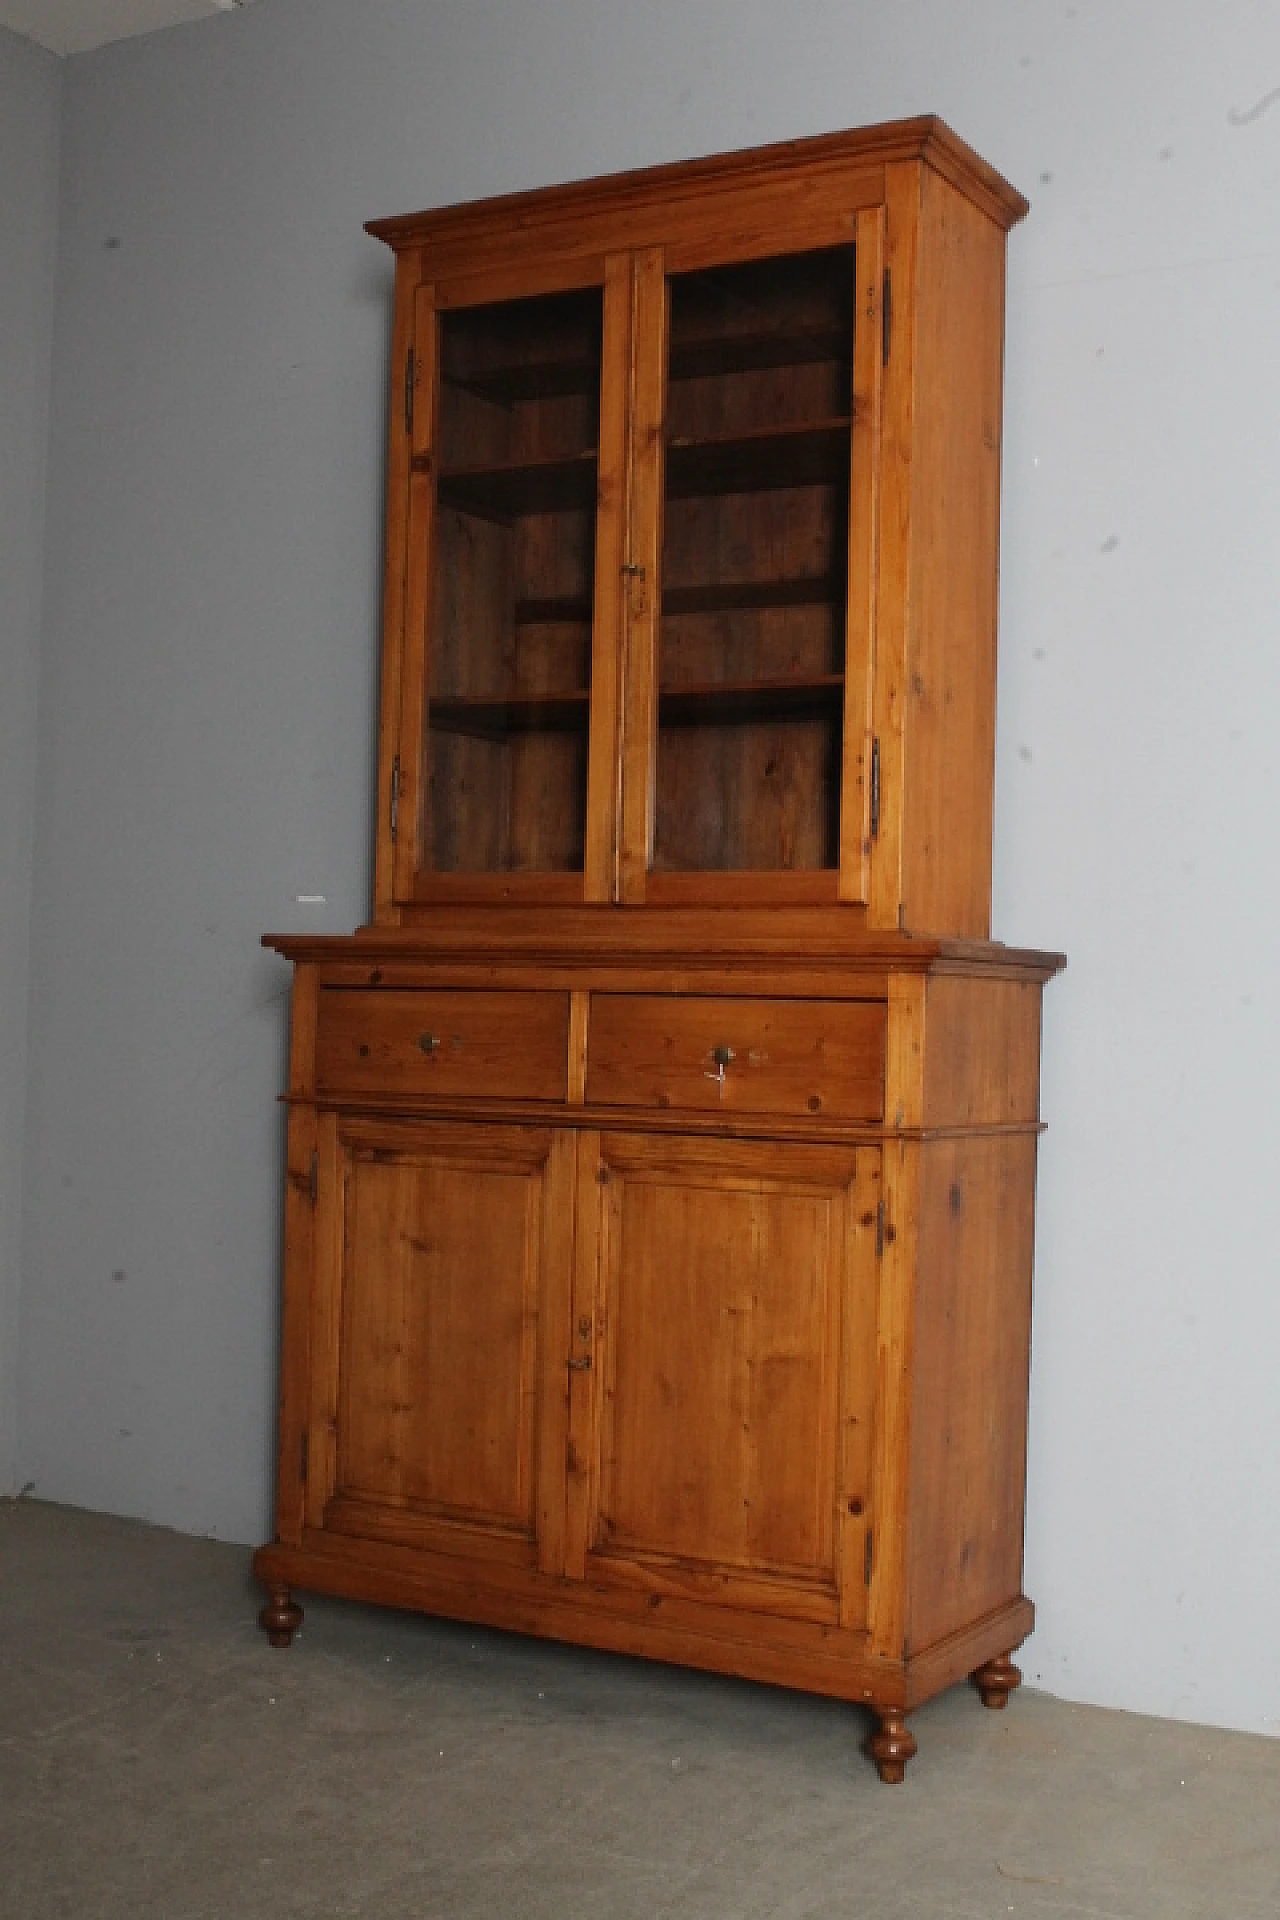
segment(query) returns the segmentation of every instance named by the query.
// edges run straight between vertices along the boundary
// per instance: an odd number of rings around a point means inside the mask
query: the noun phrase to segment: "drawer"
[[[567,1089],[568,996],[559,993],[327,988],[321,990],[316,1055],[317,1089],[320,1093],[565,1100]]]
[[[885,1003],[626,995],[592,997],[587,1046],[586,1095],[588,1103],[836,1117],[853,1120],[879,1120],[883,1114],[886,1018]]]

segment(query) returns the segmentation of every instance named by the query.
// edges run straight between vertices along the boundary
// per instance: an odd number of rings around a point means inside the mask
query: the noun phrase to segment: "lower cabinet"
[[[571,1373],[570,1571],[604,1588],[714,1599],[722,1605],[846,1628],[865,1625],[865,1559],[875,1358],[875,1260],[879,1151],[610,1133],[583,1135],[579,1161],[587,1194],[573,1333],[586,1369]]]
[[[1002,1705],[1019,1676],[1009,1657],[1034,1623],[1021,1583],[1041,958],[982,971],[968,948],[935,981],[913,951],[914,974],[841,1002],[611,990],[602,997],[593,1055],[589,995],[569,988],[501,995],[422,967],[356,969],[338,942],[332,965],[301,965],[295,998],[276,1538],[256,1555],[271,1640],[286,1646],[301,1617],[294,1589],[342,1594],[804,1688],[870,1706],[878,1721],[869,1747],[884,1780],[899,1780],[915,1747],[904,1715],[939,1689],[972,1674],[987,1704]],[[530,1042],[504,1101],[503,1057],[527,1028]]]
[[[565,1339],[573,1238],[574,1136],[544,1128],[397,1123],[342,1115],[323,1117],[317,1194],[305,1509],[308,1526],[329,1535],[402,1544],[458,1558],[558,1572],[562,1561],[565,1437]]]

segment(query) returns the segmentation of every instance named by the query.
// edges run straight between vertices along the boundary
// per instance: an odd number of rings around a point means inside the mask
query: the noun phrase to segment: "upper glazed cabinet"
[[[373,225],[397,256],[376,918],[411,925],[435,902],[844,904],[869,928],[988,937],[1005,233],[1024,201],[938,121],[924,120]]]

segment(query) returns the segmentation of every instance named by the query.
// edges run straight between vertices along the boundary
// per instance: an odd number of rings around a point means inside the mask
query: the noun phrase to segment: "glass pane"
[[[672,278],[665,463],[657,782],[654,867],[659,870],[814,870],[837,866],[844,679],[854,281],[853,248],[840,248]]]
[[[583,869],[584,857],[602,306],[600,289],[449,312],[441,318],[441,370],[436,439],[437,498],[427,721],[429,857],[434,872],[566,872]]]

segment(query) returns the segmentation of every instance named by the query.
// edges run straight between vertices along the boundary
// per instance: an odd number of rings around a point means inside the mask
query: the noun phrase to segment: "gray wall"
[[[36,763],[38,671],[43,574],[46,461],[57,226],[60,63],[28,42],[0,28],[0,1497],[15,1490],[18,1446],[18,1330],[24,1116],[27,1070],[28,969]]]
[[[995,926],[1004,938],[1067,949],[1073,965],[1048,996],[1027,1586],[1041,1606],[1028,1675],[1065,1695],[1245,1727],[1280,1726],[1273,1615],[1280,1574],[1276,1353],[1280,1345],[1280,1188],[1270,1163],[1279,1057],[1275,865],[1280,394],[1280,11],[1252,0],[1109,7],[1031,0],[874,6],[847,0],[530,0],[264,0],[247,10],[68,63],[35,896],[21,1470],[43,1494],[251,1541],[268,1529],[285,971],[255,946],[265,927],[349,928],[366,914],[389,262],[359,228],[364,216],[935,109],[1034,198],[1011,247]]]

